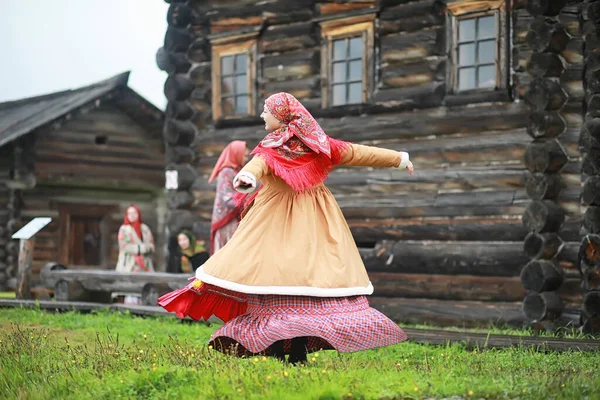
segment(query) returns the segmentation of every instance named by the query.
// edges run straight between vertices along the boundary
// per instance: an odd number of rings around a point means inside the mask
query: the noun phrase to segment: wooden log
[[[527,207],[523,215],[522,221],[526,229],[531,232],[543,233],[548,232],[558,232],[565,220],[565,213],[561,206],[549,200],[542,201],[532,201]]]
[[[528,259],[522,252],[522,244],[517,242],[513,243],[491,242],[443,242],[421,241],[386,241],[379,243],[374,249],[361,249],[361,255],[368,272],[426,273],[431,274],[455,274],[489,276],[518,276],[521,265],[527,264]]]
[[[445,300],[492,301],[520,301],[527,294],[521,285],[519,278],[515,277],[486,277],[466,275],[416,274],[374,272],[368,275],[375,289],[374,296],[385,297],[423,298]]]
[[[168,102],[165,112],[166,119],[173,119],[185,121],[186,120],[192,119],[196,112],[189,102]]]
[[[183,28],[179,28],[169,27],[166,32],[164,42],[164,48],[171,52],[185,52],[188,48],[192,42],[193,38],[191,34],[187,29]]]
[[[532,322],[547,321],[552,321],[558,318],[564,310],[564,304],[559,296],[554,292],[544,292],[540,293],[532,293],[525,297],[523,301],[523,311],[528,320]]]
[[[582,133],[585,133],[594,138],[600,140],[600,118],[595,118],[585,121],[585,122],[582,128]]]
[[[353,236],[357,244],[365,244],[361,247],[374,246],[378,241],[387,240],[435,240],[442,241],[446,240],[457,241],[512,241],[516,242],[524,240],[527,233],[518,216],[512,218],[484,216],[486,217],[462,218],[424,218],[392,219],[351,219],[347,221]]]
[[[534,112],[530,114],[527,127],[527,132],[533,139],[544,138],[553,138],[558,136],[565,132],[567,128],[567,124],[566,122],[559,112],[545,112]]]
[[[178,74],[169,76],[166,81],[164,87],[164,93],[167,99],[172,102],[177,101],[182,101],[188,99],[195,87],[195,84],[190,79],[183,75]]]
[[[581,170],[583,174],[590,176],[595,175],[600,175],[600,149],[588,148],[587,151],[583,154]]]
[[[165,158],[166,164],[193,164],[197,159],[197,154],[194,149],[187,146],[168,146],[165,153]]]
[[[600,291],[590,291],[584,296],[583,303],[583,310],[585,314],[589,317],[600,316]]]
[[[536,16],[557,16],[567,4],[567,0],[527,0],[527,9],[530,14]]]
[[[64,265],[54,262],[49,262],[44,265],[40,271],[40,279],[41,283],[44,287],[49,289],[54,287],[57,281],[53,276],[52,272],[65,270],[67,269]]]
[[[141,294],[141,300],[143,305],[150,306],[158,306],[158,299],[165,294],[177,289],[177,287],[175,288],[167,282],[162,282],[160,283],[148,283],[143,286]]]
[[[86,290],[83,287],[79,282],[75,281],[58,280],[54,287],[54,298],[58,301],[89,301],[90,293]]]
[[[560,24],[550,22],[543,17],[538,17],[531,23],[526,39],[531,48],[536,52],[550,52],[559,53],[563,51],[570,39],[570,38],[564,27]]]
[[[175,235],[185,229],[191,230],[193,227],[195,222],[200,219],[198,215],[188,210],[169,210],[167,224],[170,234]]]
[[[600,23],[600,2],[591,0],[593,1],[587,1],[582,5],[581,10],[581,16],[584,20],[588,20],[594,23]]]
[[[562,284],[564,280],[564,277],[561,270],[552,262],[544,260],[533,260],[523,267],[520,277],[523,286],[527,291],[538,293],[557,290]]]
[[[196,63],[200,63],[205,62],[210,60],[210,53],[209,46],[208,42],[204,36],[195,40],[189,47],[187,52],[187,56],[189,60]]]
[[[197,130],[196,126],[192,122],[188,121],[166,120],[164,127],[164,136],[167,142],[172,145],[177,146],[190,146],[195,139]]]
[[[425,299],[411,299],[376,297],[370,296],[369,301],[370,305],[384,314],[394,321],[401,323],[412,323],[416,324],[433,323],[439,326],[489,327],[490,323],[504,323],[512,325],[522,326],[525,322],[521,308],[519,303],[507,302],[451,301]]]
[[[533,173],[528,173],[526,180],[526,190],[527,194],[531,199],[536,200],[556,199],[564,188],[565,186],[561,179],[560,175],[555,174]]]
[[[551,259],[561,251],[564,245],[562,240],[557,233],[546,233],[542,234],[534,232],[530,232],[525,239],[524,244],[524,252],[530,257],[535,260],[542,259],[547,260]]]
[[[192,64],[189,62],[185,53],[171,53],[164,49],[164,47],[160,47],[156,54],[156,63],[159,69],[168,73],[168,74],[185,73],[188,71]]]
[[[552,53],[533,53],[527,65],[527,71],[534,77],[559,77],[565,72],[565,66],[559,55]]]
[[[17,276],[17,282],[16,299],[32,299],[33,295],[31,291],[31,269],[35,244],[35,238],[28,239],[21,239],[20,242],[19,258]]]
[[[596,316],[594,317],[586,318],[581,328],[583,333],[593,334],[595,335],[600,334],[600,316]]]
[[[567,152],[557,139],[552,139],[548,140],[540,140],[532,142],[527,148],[525,152],[524,162],[527,169],[532,172],[553,173],[559,172],[568,162],[568,157]]]
[[[600,290],[600,266],[596,265],[594,266],[590,266],[583,269],[583,289],[587,291],[594,290]]]
[[[586,120],[598,118],[600,118],[600,94],[594,94],[588,98],[587,101],[587,109]]]
[[[530,84],[528,92],[526,93],[525,100],[530,107],[535,111],[545,111],[558,110],[563,107],[567,100],[568,96],[561,86],[559,82],[544,78],[535,78]]]
[[[588,232],[594,234],[600,234],[600,207],[590,206],[585,212],[583,219],[583,225]]]
[[[189,164],[180,164],[176,165],[168,165],[166,170],[176,170],[178,173],[178,191],[184,191],[190,189],[197,177],[197,173],[195,169]]]
[[[280,26],[269,26],[264,32],[262,39],[263,53],[285,52],[318,46],[317,36],[315,30],[316,26],[313,22],[301,22],[292,24]]]
[[[425,28],[430,28],[433,26],[439,25],[443,22],[444,8],[440,2],[433,0],[424,0],[383,8],[380,14],[380,31],[380,35],[386,35],[390,33],[419,31]]]
[[[191,207],[194,202],[194,196],[190,192],[186,190],[182,191],[178,191],[170,190],[167,194],[167,203],[169,209],[186,209]]]
[[[185,3],[173,3],[169,8],[167,14],[167,21],[170,26],[181,28],[185,28],[192,22],[193,18],[193,12],[191,8]]]
[[[588,153],[589,149],[593,149],[600,150],[600,140],[593,137],[586,131],[582,130],[580,136],[578,146],[580,153]]]
[[[594,234],[589,234],[584,237],[582,241],[579,249],[578,256],[584,264],[591,266],[600,265],[600,235]]]
[[[596,206],[600,205],[600,176],[589,176],[585,181],[583,185],[582,196],[582,203],[587,206],[591,205]]]

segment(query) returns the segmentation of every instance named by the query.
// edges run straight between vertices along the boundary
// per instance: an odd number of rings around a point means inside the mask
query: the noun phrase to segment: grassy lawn
[[[15,299],[15,292],[0,292],[0,299]]]
[[[435,346],[406,343],[382,349],[342,355],[329,351],[312,354],[306,367],[291,367],[263,357],[240,359],[224,356],[208,348],[204,344],[216,327],[178,321],[170,318],[139,318],[124,314],[104,312],[84,315],[71,312],[56,314],[35,310],[0,309],[0,399],[85,399],[144,398],[179,399],[187,398],[254,399],[414,399],[459,396],[463,398],[540,399],[600,399],[600,353],[566,352],[542,352],[521,348],[499,350],[489,349],[466,350],[462,345]]]

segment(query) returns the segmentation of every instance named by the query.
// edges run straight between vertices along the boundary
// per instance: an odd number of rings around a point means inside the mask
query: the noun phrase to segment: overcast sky
[[[168,4],[160,0],[3,0],[0,11],[0,38],[1,48],[0,75],[0,102],[34,96],[83,86],[99,81],[128,70],[132,71],[128,85],[162,110],[166,104],[162,89],[167,75],[156,67],[155,52],[162,46],[167,25],[166,20]]]

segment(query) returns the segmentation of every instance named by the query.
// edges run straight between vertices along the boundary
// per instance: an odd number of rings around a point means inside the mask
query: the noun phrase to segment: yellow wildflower
[[[271,376],[269,375],[265,378],[268,380],[272,379],[271,378]]]
[[[320,371],[323,373],[321,374],[325,374],[328,372],[325,370]]]
[[[139,350],[140,355],[141,354],[144,354],[144,351],[143,350]]]
[[[347,396],[349,398],[353,397],[352,396],[352,393],[348,393]]]
[[[469,396],[472,396],[473,395],[473,391],[471,390],[469,390],[468,393]]]
[[[195,289],[199,289],[202,286],[203,282],[199,280],[197,280],[193,282],[193,286]]]
[[[415,392],[418,392],[419,390],[419,388],[415,386],[414,389]]]
[[[287,371],[284,371],[283,374],[286,378],[288,375],[289,375]]]

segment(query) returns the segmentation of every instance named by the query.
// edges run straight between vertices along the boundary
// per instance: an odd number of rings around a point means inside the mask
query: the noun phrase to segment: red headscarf
[[[142,218],[140,210],[138,206],[134,204],[129,205],[126,210],[123,224],[126,225],[131,225],[134,230],[139,238],[139,239],[143,241],[142,230],[141,231]],[[133,208],[137,211],[138,215],[138,219],[134,222],[131,222],[128,217],[127,212],[129,208]]]
[[[227,145],[219,157],[210,177],[208,181],[209,183],[213,181],[218,175],[223,168],[229,167],[237,170],[241,169],[243,162],[244,154],[246,150],[246,142],[242,141],[233,141]]]
[[[340,162],[342,153],[350,144],[327,136],[317,122],[304,106],[293,96],[287,93],[277,93],[266,99],[265,104],[270,113],[282,123],[283,127],[267,135],[251,153],[262,156],[275,175],[281,178],[296,191],[304,190],[322,183],[327,177],[332,168]]]

